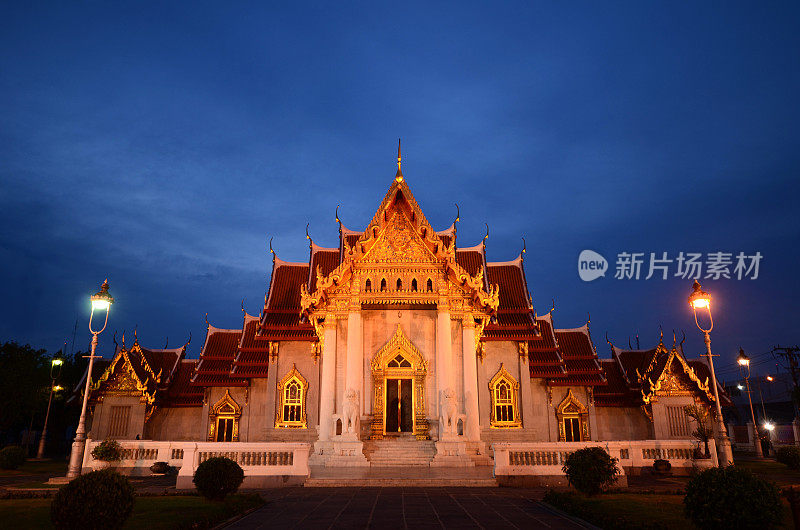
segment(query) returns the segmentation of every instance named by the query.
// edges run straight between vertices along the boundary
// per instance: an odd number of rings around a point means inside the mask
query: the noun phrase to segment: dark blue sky
[[[86,299],[108,275],[117,304],[112,308],[109,330],[138,329],[142,342],[153,347],[178,343],[193,331],[192,356],[202,346],[205,311],[216,327],[241,325],[240,300],[251,313],[259,313],[270,270],[268,235],[283,260],[307,260],[306,222],[317,244],[337,244],[336,203],[346,226],[363,230],[392,181],[397,136],[403,136],[405,177],[428,218],[438,230],[449,225],[460,204],[459,244],[476,245],[490,223],[489,260],[513,260],[527,237],[526,269],[536,310],[545,312],[555,297],[557,326],[580,327],[591,312],[593,337],[602,356],[609,356],[604,333],[623,346],[638,331],[645,346],[657,341],[658,326],[687,330],[687,352],[698,353],[703,345],[687,305],[690,280],[615,280],[612,273],[589,284],[577,278],[577,256],[585,247],[603,253],[613,266],[618,252],[762,252],[759,280],[703,281],[716,300],[713,345],[728,372],[739,344],[753,355],[798,340],[798,171],[800,167],[800,12],[796,2],[769,4],[721,2],[679,9],[666,3],[471,4],[372,6],[235,4],[136,4],[124,9],[99,2],[76,5],[15,3],[0,11],[0,296],[0,340],[13,339],[56,350],[78,320],[78,346],[88,345]],[[101,336],[102,350],[109,351],[110,333]]]

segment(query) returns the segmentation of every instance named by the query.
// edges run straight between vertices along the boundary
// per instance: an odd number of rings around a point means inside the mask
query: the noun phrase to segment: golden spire
[[[401,182],[403,181],[403,176],[401,170],[401,143],[399,138],[398,140],[398,148],[397,165],[398,167],[395,179],[396,181]]]

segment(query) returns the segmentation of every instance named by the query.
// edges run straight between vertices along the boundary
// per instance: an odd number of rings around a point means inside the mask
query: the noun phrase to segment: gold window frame
[[[239,426],[242,410],[240,405],[234,400],[230,394],[230,390],[226,389],[224,396],[211,407],[209,411],[209,422],[208,441],[212,442],[216,441],[218,419],[233,419],[232,442],[239,442]]]
[[[279,407],[276,414],[275,427],[280,428],[307,429],[307,420],[306,401],[309,385],[307,381],[296,368],[296,363],[293,367],[277,385],[277,389],[279,400]],[[284,416],[284,409],[287,404],[286,399],[286,392],[288,387],[293,384],[299,385],[300,397],[292,401],[292,405],[299,405],[301,408],[300,420],[290,420]]]
[[[489,383],[490,403],[490,427],[495,429],[516,428],[521,428],[521,421],[518,396],[519,384],[509,372],[505,368],[502,362],[499,369]],[[496,406],[512,406],[513,418],[509,420],[504,420],[497,417],[496,410]],[[498,395],[501,385],[507,386],[509,391],[509,396],[501,403],[498,402]]]
[[[567,395],[556,408],[556,415],[558,423],[558,433],[559,441],[566,442],[565,419],[570,418],[579,419],[581,439],[572,441],[586,441],[590,440],[588,412],[587,408],[572,394],[572,389],[568,389]]]

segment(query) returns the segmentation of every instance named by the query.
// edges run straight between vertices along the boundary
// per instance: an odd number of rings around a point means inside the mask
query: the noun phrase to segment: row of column
[[[320,440],[329,440],[333,432],[333,420],[335,411],[336,363],[336,317],[332,313],[325,317],[320,389]],[[464,404],[466,419],[465,434],[468,440],[477,442],[480,438],[480,427],[478,401],[478,384],[474,321],[469,317],[462,320],[462,343]],[[442,411],[442,391],[446,389],[455,389],[455,374],[452,349],[451,320],[449,309],[443,304],[437,314],[435,366],[437,397],[437,416]],[[347,344],[345,362],[345,392],[351,389],[358,393],[359,411],[363,414],[364,392],[363,378],[364,374],[361,311],[350,311],[348,315]]]

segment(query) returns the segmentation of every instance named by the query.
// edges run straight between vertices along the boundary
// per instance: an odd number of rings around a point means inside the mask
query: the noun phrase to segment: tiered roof
[[[674,344],[668,349],[660,336],[659,343],[653,348],[644,350],[622,349],[611,344],[612,360],[602,360],[602,368],[608,380],[608,385],[597,389],[595,393],[595,402],[601,406],[636,406],[645,405],[654,400],[656,395],[664,386],[670,374],[677,374],[684,386],[693,390],[709,402],[714,402],[713,390],[710,380],[710,370],[703,360],[688,361],[685,357],[681,343]],[[730,405],[730,399],[721,387],[717,386],[722,406]]]
[[[94,373],[92,379],[92,396],[107,389],[141,393],[142,398],[151,406],[167,394],[175,379],[185,353],[188,342],[180,348],[168,349],[151,349],[140,346],[137,337],[130,348],[125,348],[124,340],[121,347],[117,346],[114,357],[110,361],[98,360],[94,365]]]

